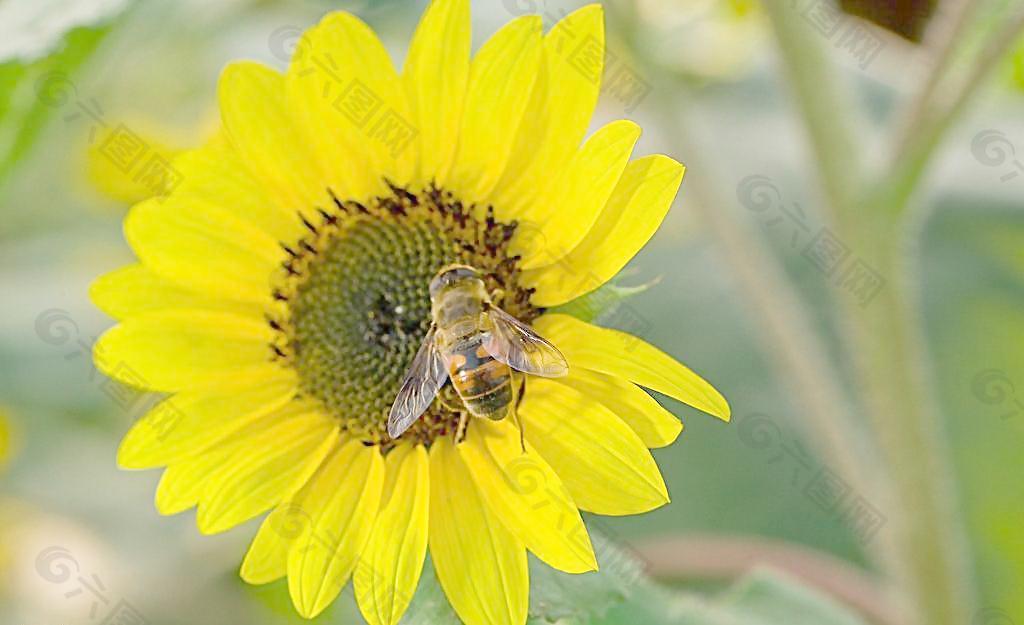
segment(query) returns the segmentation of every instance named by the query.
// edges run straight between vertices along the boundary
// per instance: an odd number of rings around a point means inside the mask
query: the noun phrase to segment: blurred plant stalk
[[[917,275],[909,276],[904,261],[910,236],[898,210],[881,210],[892,197],[878,197],[876,202],[861,201],[860,192],[876,183],[866,178],[856,131],[858,121],[820,39],[800,21],[789,0],[765,0],[766,9],[776,34],[777,46],[804,120],[828,209],[838,236],[889,282],[868,307],[860,308],[851,295],[841,291],[836,296],[847,358],[854,364],[857,377],[857,402],[871,425],[895,495],[886,502],[895,553],[879,562],[907,610],[904,621],[916,625],[958,625],[970,621],[972,605],[965,533],[955,503],[955,488],[943,434],[943,422],[934,407],[928,381],[926,350],[919,334],[923,319],[917,309]]]
[[[839,291],[836,303],[840,309],[847,353],[857,367],[859,399],[871,423],[897,497],[891,516],[899,559],[889,559],[889,575],[911,608],[907,621],[919,625],[958,625],[971,621],[975,592],[967,539],[956,502],[956,489],[942,415],[937,407],[920,303],[921,278],[917,246],[926,211],[914,202],[918,188],[945,135],[1024,27],[1018,15],[993,39],[949,97],[940,98],[936,88],[945,83],[953,49],[973,12],[970,2],[951,3],[952,25],[937,24],[948,35],[939,39],[937,59],[918,97],[908,104],[910,131],[894,142],[894,165],[877,179],[864,178],[856,122],[843,89],[819,39],[798,18],[790,0],[765,0],[780,52],[805,121],[832,217],[842,238],[890,282],[868,306],[861,306],[850,292]]]
[[[777,357],[812,432],[854,488],[862,486],[882,500],[891,524],[868,549],[891,586],[893,604],[903,612],[898,620],[909,625],[961,625],[972,621],[975,593],[967,540],[956,502],[956,490],[943,420],[936,403],[920,305],[921,278],[916,247],[926,212],[914,202],[916,193],[944,136],[1024,29],[1024,11],[1008,20],[950,93],[938,93],[946,85],[954,49],[974,13],[974,0],[947,3],[931,29],[939,36],[926,38],[936,60],[918,95],[905,105],[902,130],[893,142],[892,165],[873,178],[867,176],[858,139],[860,120],[821,39],[801,18],[795,0],[764,0],[782,61],[803,118],[828,208],[822,219],[889,282],[866,307],[843,289],[835,293],[845,356],[856,369],[855,402],[867,418],[874,436],[867,454],[843,448],[842,440],[854,429],[835,367],[828,361],[823,341],[812,331],[807,310],[777,261],[751,229],[720,210],[713,174],[703,167],[691,166],[708,184],[693,180],[703,218],[728,255],[747,296],[762,315],[770,351]],[[668,124],[676,129],[675,140],[692,144],[684,112],[670,106],[664,108]],[[639,30],[634,21],[626,37],[635,40]],[[878,476],[874,458],[883,460],[884,476]],[[702,152],[695,145],[684,152],[691,157]],[[628,13],[627,3],[615,4]],[[619,23],[631,24],[628,14]]]

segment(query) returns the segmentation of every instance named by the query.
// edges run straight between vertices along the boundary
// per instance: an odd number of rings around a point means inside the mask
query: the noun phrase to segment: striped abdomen
[[[497,420],[503,419],[509,414],[513,399],[510,367],[492,358],[484,349],[480,340],[476,340],[453,351],[448,359],[449,375],[454,388],[472,415]]]

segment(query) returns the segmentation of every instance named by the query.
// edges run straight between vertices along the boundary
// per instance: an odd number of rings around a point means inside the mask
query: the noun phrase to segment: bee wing
[[[444,359],[435,341],[435,328],[431,326],[407,373],[390,412],[387,425],[388,433],[391,438],[396,438],[409,428],[426,410],[448,377]]]
[[[558,349],[528,326],[497,307],[491,306],[487,314],[490,321],[490,326],[487,337],[483,343],[483,347],[492,357],[518,371],[544,377],[562,377],[568,374],[568,363]]]

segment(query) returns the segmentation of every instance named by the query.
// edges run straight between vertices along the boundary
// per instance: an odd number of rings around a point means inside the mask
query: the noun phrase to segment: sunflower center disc
[[[432,224],[407,220],[386,222],[361,219],[334,238],[311,265],[308,278],[298,289],[292,309],[293,341],[295,364],[306,391],[320,400],[330,412],[340,415],[379,415],[388,411],[408,366],[429,328],[430,318],[429,282],[438,269],[458,258]]]
[[[309,228],[315,233],[306,240],[284,244],[291,256],[280,292],[288,304],[288,318],[271,322],[283,334],[274,351],[289,361],[299,375],[301,391],[341,421],[346,430],[370,443],[387,443],[386,420],[401,383],[432,321],[428,285],[439,269],[454,262],[470,264],[481,272],[489,289],[497,292],[496,304],[529,323],[540,312],[528,304],[530,291],[517,286],[516,257],[509,256],[506,249],[516,226],[496,222],[490,212],[481,219],[477,207],[465,207],[450,194],[431,186],[419,196],[395,187],[393,195],[374,199],[369,205],[338,201],[338,215],[323,213],[323,223]],[[445,406],[461,405],[448,386],[442,392],[447,401],[433,403],[422,419],[403,435],[429,444],[435,436],[451,432],[459,413]]]

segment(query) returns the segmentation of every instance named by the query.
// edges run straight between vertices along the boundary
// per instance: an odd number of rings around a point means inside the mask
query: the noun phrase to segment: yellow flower
[[[14,455],[15,447],[14,432],[7,413],[1,406],[0,409],[0,470],[4,469],[11,460]]]
[[[96,140],[91,142],[86,150],[85,169],[87,179],[93,189],[105,197],[127,204],[141,201],[151,196],[164,193],[174,182],[168,174],[173,170],[164,166],[183,151],[181,133],[150,123],[132,120],[131,125],[121,123],[114,127],[109,127],[100,131]]]
[[[171,515],[197,505],[199,531],[216,534],[269,510],[240,568],[243,579],[259,585],[286,576],[295,607],[306,618],[324,611],[351,576],[361,611],[372,625],[398,623],[417,586],[428,545],[440,584],[460,618],[468,623],[525,623],[528,597],[527,550],[557,569],[578,574],[598,568],[579,510],[608,515],[638,514],[668,502],[666,487],[648,448],[671,444],[683,426],[641,387],[658,391],[726,420],[730,410],[721,395],[693,372],[637,337],[545,311],[594,290],[617,273],[657,230],[684,176],[681,164],[660,154],[629,161],[640,128],[628,121],[611,122],[583,141],[598,95],[604,39],[601,7],[582,7],[543,35],[540,17],[521,17],[502,28],[470,59],[469,0],[434,0],[419,25],[400,75],[374,33],[352,14],[332,13],[303,35],[285,75],[250,61],[229,65],[218,87],[223,129],[208,144],[174,161],[181,181],[170,195],[136,204],[126,219],[125,235],[141,262],[98,279],[91,292],[97,305],[120,321],[96,344],[96,364],[114,378],[171,395],[128,432],[117,458],[124,468],[166,467],[155,498],[159,512]],[[470,264],[484,275],[497,305],[534,328],[563,352],[571,370],[565,378],[517,377],[526,451],[513,420],[472,419],[459,443],[453,440],[461,404],[447,386],[410,430],[391,441],[384,427],[400,383],[431,322],[427,284],[438,269],[452,262]]]

